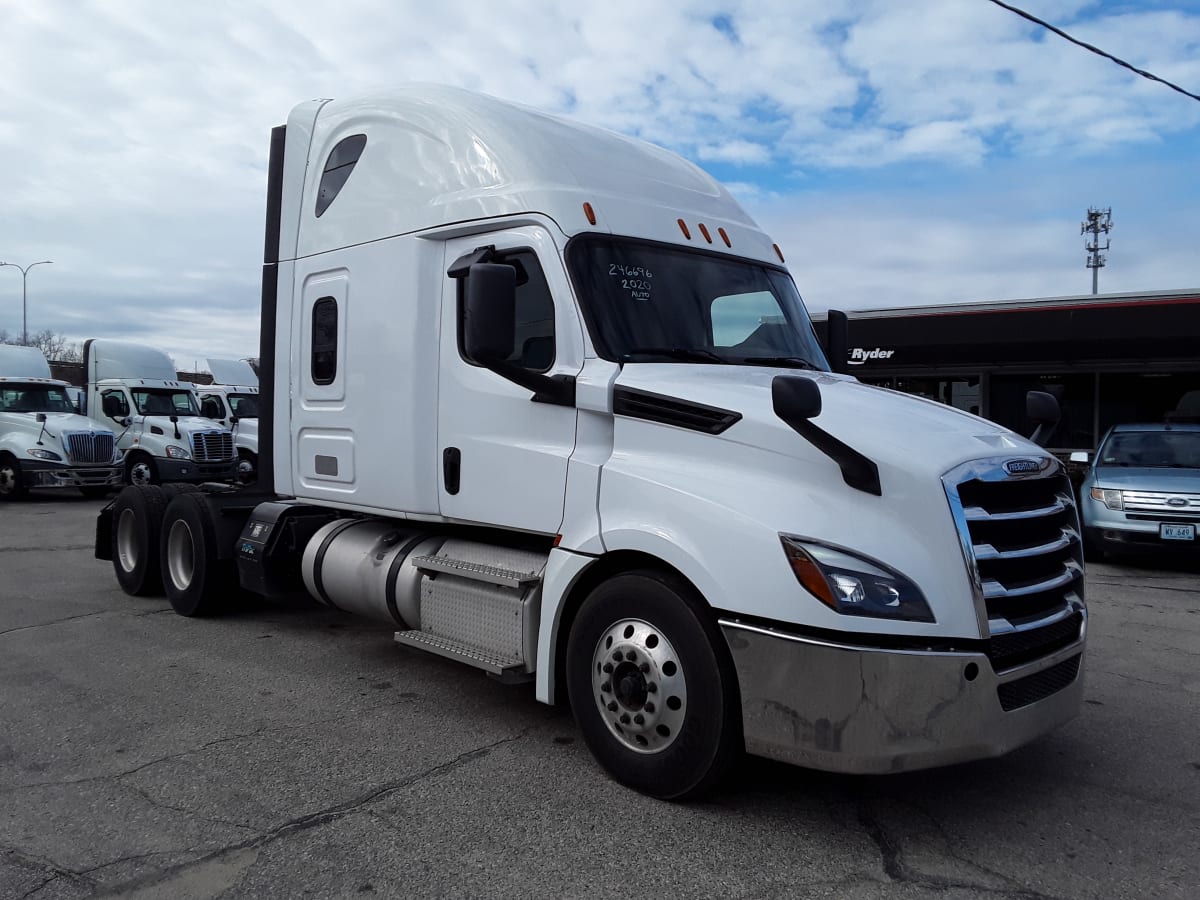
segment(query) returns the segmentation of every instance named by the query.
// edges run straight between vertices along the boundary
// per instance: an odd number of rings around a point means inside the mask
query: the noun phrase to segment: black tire
[[[676,576],[648,570],[614,576],[596,587],[583,603],[572,627],[567,648],[566,679],[572,708],[587,745],[600,764],[620,783],[659,799],[682,800],[697,797],[714,787],[743,749],[739,692],[731,659],[709,608],[690,585]],[[635,655],[613,664],[609,654],[622,650]],[[629,623],[641,623],[633,634]],[[672,715],[673,731],[665,722]],[[615,634],[616,643],[606,643]]]
[[[82,486],[78,489],[84,497],[90,499],[104,499],[114,489],[109,486],[97,486]]]
[[[168,503],[176,496],[183,493],[191,493],[198,492],[200,489],[198,485],[187,482],[171,482],[162,485],[162,491]]]
[[[124,487],[114,502],[112,513],[112,562],[117,579],[125,593],[136,596],[162,594],[162,584],[159,563],[159,534],[166,504],[161,488],[153,485],[137,485]]]
[[[160,563],[165,591],[176,613],[188,617],[208,616],[223,611],[236,584],[236,569],[233,559],[219,559],[217,553],[217,539],[211,511],[202,492],[191,491],[177,494],[167,507],[160,536]]]
[[[147,453],[137,452],[128,456],[125,466],[125,484],[130,485],[161,485],[161,480],[155,460]]]
[[[28,489],[24,479],[19,461],[9,453],[0,454],[0,502],[15,501],[23,499],[28,494]]]

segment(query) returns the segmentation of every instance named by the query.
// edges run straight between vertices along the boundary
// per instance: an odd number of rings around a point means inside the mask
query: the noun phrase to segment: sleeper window
[[[320,385],[327,385],[334,382],[337,371],[338,316],[336,299],[325,296],[314,303],[312,313],[311,342],[311,376],[314,383]]]

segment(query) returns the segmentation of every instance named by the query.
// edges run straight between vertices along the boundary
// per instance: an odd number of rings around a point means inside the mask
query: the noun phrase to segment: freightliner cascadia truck
[[[241,589],[271,598],[307,593],[326,605],[388,622],[403,653],[432,652],[512,682],[530,681],[540,702],[569,704],[593,756],[620,782],[663,799],[700,794],[744,751],[812,768],[853,773],[889,773],[1000,755],[1075,717],[1081,702],[1086,622],[1079,527],[1071,489],[1060,463],[1029,439],[950,407],[862,384],[831,369],[780,251],[723,187],[697,167],[659,147],[497,100],[443,87],[415,86],[357,99],[303,103],[272,133],[262,294],[259,476],[256,487],[126,488],[99,517],[96,546],[128,593],[164,592],[183,616],[215,614]]]

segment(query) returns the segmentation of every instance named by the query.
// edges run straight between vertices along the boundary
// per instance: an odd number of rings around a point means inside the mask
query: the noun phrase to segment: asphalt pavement
[[[163,598],[129,598],[118,589],[109,564],[93,559],[91,541],[99,502],[50,494],[0,508],[0,900],[119,896],[143,898],[444,896],[483,897],[940,897],[1085,898],[1200,897],[1200,566],[1091,565],[1087,585],[1091,622],[1084,710],[1074,722],[1005,758],[901,776],[840,777],[748,758],[709,801],[682,805],[651,800],[614,784],[593,763],[568,712],[537,704],[530,686],[503,686],[472,669],[394,644],[388,628],[318,608],[251,604],[223,618],[190,621],[174,614]]]

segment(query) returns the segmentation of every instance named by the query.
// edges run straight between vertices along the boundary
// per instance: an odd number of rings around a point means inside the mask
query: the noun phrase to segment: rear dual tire
[[[185,616],[201,616],[219,612],[236,581],[233,560],[219,559],[211,511],[196,485],[180,483],[165,485],[135,485],[124,488],[114,503],[112,515],[112,560],[117,579],[126,593],[136,596],[166,594],[177,612]]]
[[[229,597],[236,587],[236,568],[232,559],[221,559],[218,554],[217,535],[212,513],[204,495],[193,490],[180,493],[169,503],[163,517],[159,549],[163,587],[175,611],[183,616],[196,617],[216,614],[225,608]]]

